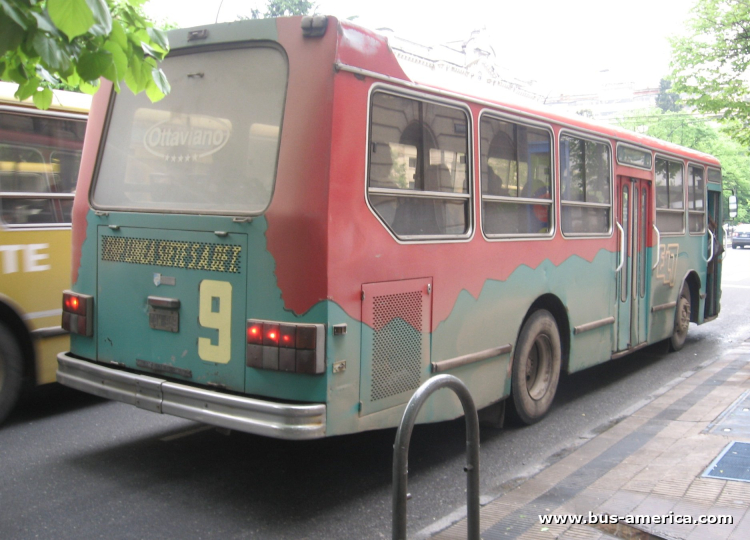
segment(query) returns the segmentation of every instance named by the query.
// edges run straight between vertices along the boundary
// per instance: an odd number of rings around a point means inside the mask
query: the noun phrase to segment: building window
[[[611,227],[611,185],[611,151],[609,145],[602,143],[565,135],[560,137],[561,199],[561,226],[563,233],[570,235],[608,234]]]
[[[469,174],[466,156],[468,152],[468,118],[464,110],[422,100],[375,91],[372,98],[368,182],[368,199],[372,208],[384,224],[400,239],[441,239],[448,236],[465,237],[471,233]]]
[[[552,134],[547,130],[484,116],[481,122],[481,144],[482,221],[484,233],[487,237],[529,235],[549,235],[552,231],[552,171],[551,148]]]
[[[688,221],[690,233],[703,233],[705,230],[705,192],[704,169],[698,166],[690,165],[688,169]]]

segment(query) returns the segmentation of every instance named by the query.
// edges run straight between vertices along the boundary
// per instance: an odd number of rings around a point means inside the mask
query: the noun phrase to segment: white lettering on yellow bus
[[[22,270],[24,272],[37,272],[50,270],[52,266],[43,261],[49,260],[49,253],[44,252],[50,247],[48,243],[42,244],[14,245],[0,245],[0,253],[2,253],[2,273],[7,274],[16,273]]]

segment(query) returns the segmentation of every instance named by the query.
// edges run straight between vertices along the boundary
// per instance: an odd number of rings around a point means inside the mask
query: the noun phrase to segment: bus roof
[[[83,113],[85,114],[89,112],[92,100],[92,96],[82,93],[60,90],[53,90],[53,100],[49,110],[56,111]],[[9,105],[33,109],[37,109],[30,98],[22,102],[15,98],[14,95],[18,87],[15,83],[0,82],[0,105]]]
[[[471,90],[447,88],[426,79],[418,80],[407,75],[406,70],[388,44],[388,38],[345,19],[336,22],[340,30],[336,63],[340,67],[360,68],[375,77],[379,75],[391,82],[404,84],[410,87],[464,100],[480,105],[484,105],[510,113],[518,113],[549,122],[553,122],[572,129],[587,131],[600,136],[607,136],[624,143],[682,156],[719,167],[719,161],[711,155],[666,141],[582,117],[563,114],[519,97],[508,99],[507,93],[503,92],[501,98],[489,95],[479,96],[476,92],[476,85]]]

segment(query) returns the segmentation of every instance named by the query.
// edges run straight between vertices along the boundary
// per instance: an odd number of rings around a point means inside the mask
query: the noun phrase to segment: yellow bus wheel
[[[22,357],[18,344],[8,329],[0,323],[0,423],[2,423],[10,412],[17,401],[20,393],[22,378]]]

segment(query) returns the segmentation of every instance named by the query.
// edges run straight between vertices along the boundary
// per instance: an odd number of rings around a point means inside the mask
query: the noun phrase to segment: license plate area
[[[148,314],[149,318],[149,325],[151,329],[177,333],[179,332],[179,311],[177,310],[157,308],[150,306]]]
[[[153,296],[149,296],[147,300],[149,308],[148,313],[149,321],[149,325],[151,329],[177,333],[179,332],[179,309],[181,303],[179,299]]]

